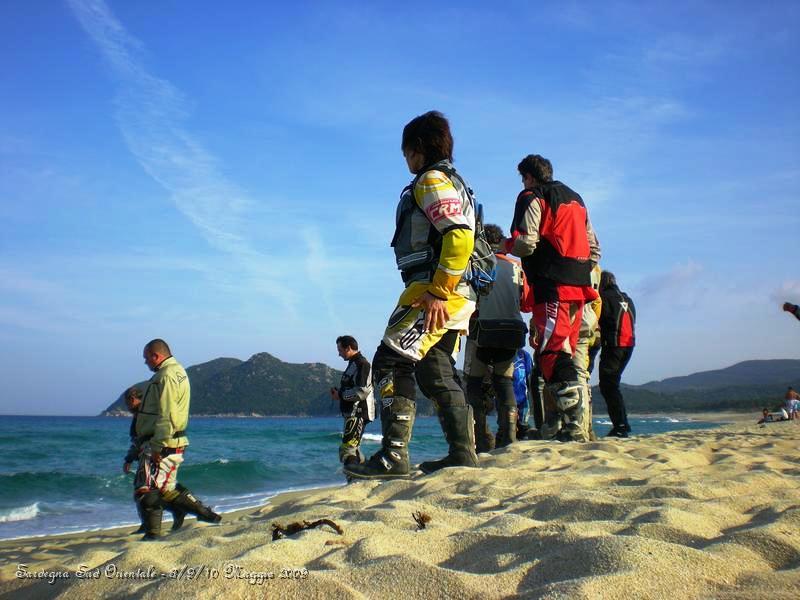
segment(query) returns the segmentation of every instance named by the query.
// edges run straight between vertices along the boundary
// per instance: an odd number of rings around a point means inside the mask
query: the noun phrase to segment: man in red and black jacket
[[[522,266],[535,295],[532,325],[536,334],[536,362],[558,409],[547,429],[559,432],[557,438],[564,440],[587,441],[584,432],[588,430],[581,421],[581,404],[588,402],[572,360],[572,354],[577,342],[584,302],[597,299],[597,291],[592,288],[590,277],[591,269],[600,259],[600,248],[590,223],[586,206],[579,195],[561,182],[553,180],[553,171],[550,161],[538,155],[528,155],[519,163],[518,168],[525,188],[518,196],[511,228],[511,237],[505,241],[505,250],[522,259]]]
[[[626,409],[620,388],[621,376],[631,357],[635,344],[635,322],[636,316],[635,307],[630,297],[619,289],[614,274],[608,271],[602,271],[599,288],[602,301],[602,307],[600,319],[601,343],[601,351],[599,365],[599,387],[607,406],[612,428],[607,436],[626,437],[631,430],[628,420]]]

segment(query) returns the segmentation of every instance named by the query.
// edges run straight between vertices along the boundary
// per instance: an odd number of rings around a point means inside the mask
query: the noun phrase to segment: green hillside
[[[321,363],[307,363],[299,364],[287,363],[267,353],[259,353],[244,361],[232,358],[221,358],[186,368],[192,388],[191,414],[195,415],[320,416],[340,414],[338,404],[331,401],[328,389],[339,385],[341,372]],[[100,414],[107,415],[122,414],[126,412],[121,390],[119,398]],[[418,415],[434,415],[432,404],[418,392]],[[146,388],[146,381],[134,384],[142,389]]]
[[[192,388],[191,414],[196,415],[322,416],[339,414],[338,404],[331,402],[328,390],[339,383],[342,372],[320,363],[289,364],[267,353],[259,353],[244,361],[233,358],[220,358],[187,368]],[[632,413],[709,411],[724,410],[758,411],[765,406],[771,409],[780,405],[788,385],[800,389],[800,360],[763,360],[742,362],[724,369],[702,372],[637,386],[622,385],[628,411]],[[418,415],[433,415],[434,411],[432,403],[417,390]],[[101,414],[121,414],[125,412],[121,390],[119,398]],[[598,389],[593,388],[594,412],[605,413],[605,404]],[[147,382],[139,382],[143,390]]]

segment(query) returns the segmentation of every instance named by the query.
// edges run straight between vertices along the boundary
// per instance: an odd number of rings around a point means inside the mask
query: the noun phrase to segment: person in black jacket
[[[339,388],[331,388],[331,398],[339,401],[344,423],[342,440],[339,450],[339,459],[344,465],[364,463],[364,457],[360,450],[360,444],[366,424],[374,420],[374,399],[371,380],[371,364],[358,350],[358,343],[354,337],[347,335],[336,338],[338,355],[349,363],[342,375]]]
[[[626,409],[620,387],[621,376],[631,357],[635,344],[635,324],[636,314],[634,304],[630,297],[619,289],[614,274],[604,270],[601,275],[599,288],[602,304],[600,320],[601,342],[601,350],[599,366],[599,387],[607,406],[612,425],[609,436],[627,437],[631,429],[628,421]]]

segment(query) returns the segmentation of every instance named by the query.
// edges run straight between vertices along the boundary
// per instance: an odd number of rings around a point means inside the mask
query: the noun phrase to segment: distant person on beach
[[[786,411],[790,420],[798,419],[798,412],[800,412],[800,395],[792,387],[788,387],[785,397],[785,403],[784,408]]]
[[[470,332],[465,347],[464,371],[467,377],[467,400],[472,408],[475,425],[476,452],[486,452],[491,449],[487,441],[489,433],[481,386],[484,378],[490,376],[495,393],[498,425],[495,447],[500,448],[516,442],[518,413],[514,382],[516,353],[525,345],[527,327],[519,312],[531,312],[533,305],[533,296],[528,286],[519,260],[509,256],[499,247],[505,238],[500,227],[492,223],[484,226],[486,238],[495,253],[497,260],[496,280],[490,292],[479,298],[477,308],[470,325]]]
[[[511,227],[511,237],[505,241],[505,250],[521,258],[524,271],[534,291],[535,301],[532,320],[538,342],[536,360],[549,393],[555,400],[557,422],[549,423],[550,429],[563,430],[562,440],[587,441],[584,405],[589,402],[573,361],[573,353],[577,343],[584,303],[597,299],[597,291],[592,288],[590,277],[591,269],[600,260],[600,247],[591,225],[586,207],[580,195],[561,182],[553,180],[553,170],[550,161],[538,155],[528,155],[517,166],[525,189],[518,195]]]
[[[626,438],[631,430],[623,397],[620,388],[621,376],[631,357],[635,346],[635,325],[636,313],[634,304],[630,297],[619,289],[615,276],[612,272],[604,270],[601,275],[599,289],[602,300],[602,307],[600,319],[601,339],[601,350],[599,366],[599,387],[605,401],[612,424],[612,428],[607,435]]]
[[[343,435],[339,450],[339,461],[346,465],[352,463],[364,463],[364,458],[360,446],[365,426],[374,419],[375,413],[371,367],[369,361],[359,352],[358,343],[354,337],[344,334],[336,339],[337,351],[340,357],[348,363],[342,375],[339,388],[331,388],[331,397],[339,402],[341,413],[344,419]]]
[[[779,412],[770,412],[768,408],[762,408],[762,418],[756,424],[760,424],[772,422],[776,422],[789,420],[788,414],[784,408],[780,408]]]
[[[800,321],[800,306],[787,302],[783,304],[783,310],[795,316]]]
[[[476,221],[475,204],[467,184],[453,166],[453,140],[447,119],[440,112],[432,111],[412,119],[403,130],[401,147],[407,166],[415,178],[402,192],[396,215],[396,229],[391,243],[405,288],[390,316],[384,335],[373,360],[373,382],[381,400],[382,448],[363,464],[344,465],[345,474],[353,478],[388,479],[408,476],[410,471],[408,446],[415,416],[415,377],[422,391],[434,404],[449,447],[447,456],[439,460],[420,463],[420,469],[426,473],[452,466],[478,466],[473,433],[473,415],[460,384],[454,360],[461,333],[467,331],[470,317],[475,308],[476,293],[464,277],[473,250]]]
[[[190,383],[185,370],[172,355],[169,347],[164,340],[154,339],[147,343],[143,351],[143,358],[149,369],[154,372],[144,392],[144,397],[136,418],[135,432],[140,451],[136,482],[135,498],[140,508],[145,528],[144,540],[155,540],[160,536],[162,514],[165,504],[197,515],[199,520],[217,523],[222,518],[199,501],[185,488],[177,488],[177,471],[183,461],[184,450],[190,444],[186,435],[189,418],[190,394]]]
[[[123,470],[126,474],[130,472],[132,463],[138,460],[139,454],[139,446],[136,434],[136,423],[138,412],[142,402],[143,393],[139,388],[132,386],[125,391],[124,398],[126,406],[133,416],[131,422],[129,434],[131,443],[124,459]]]
[[[757,420],[757,424],[762,424],[773,421],[773,419],[768,408],[764,407],[762,410],[762,417],[758,422]]]

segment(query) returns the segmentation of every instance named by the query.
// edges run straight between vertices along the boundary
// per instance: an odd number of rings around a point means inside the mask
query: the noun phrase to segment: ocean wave
[[[596,424],[605,425],[612,425],[612,422],[609,420],[596,419],[595,422]]]
[[[367,433],[363,434],[362,440],[367,441],[372,441],[381,442],[382,440],[382,435],[380,434],[370,433]]]
[[[179,480],[185,483],[189,488],[205,494],[233,493],[235,494],[259,488],[265,483],[285,478],[292,471],[292,467],[283,463],[279,465],[268,465],[259,460],[216,459],[209,462],[185,465],[179,471]]]
[[[107,473],[89,474],[80,472],[76,473],[67,473],[52,471],[40,471],[38,472],[20,472],[8,474],[0,474],[0,499],[5,503],[25,502],[34,499],[44,499],[57,500],[77,498],[98,497],[126,498],[130,496],[133,481],[121,473]]]
[[[0,509],[0,523],[31,520],[35,518],[40,513],[39,502],[36,502],[31,505],[8,509]]]

